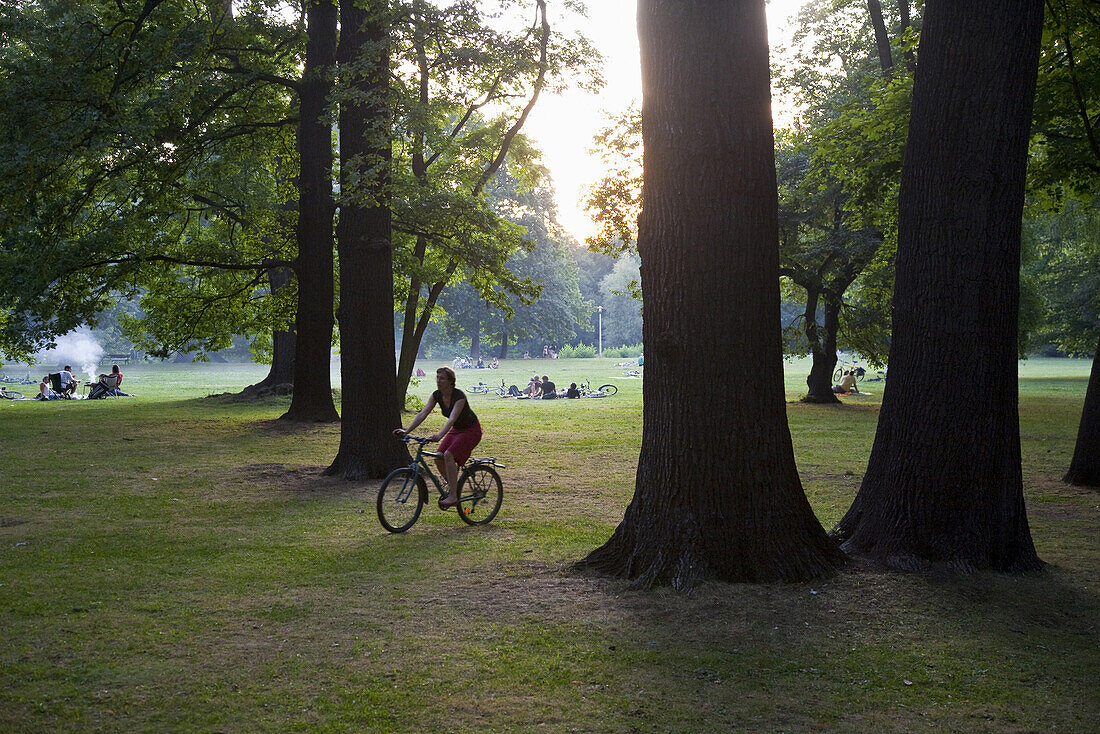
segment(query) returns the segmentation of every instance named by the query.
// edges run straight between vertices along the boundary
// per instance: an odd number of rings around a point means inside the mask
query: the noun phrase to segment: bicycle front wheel
[[[483,525],[491,521],[499,511],[503,499],[502,482],[498,473],[489,465],[475,465],[464,471],[458,486],[459,500],[458,509],[460,518],[469,525]]]
[[[484,394],[488,392],[489,388],[486,386],[481,385],[479,386],[471,386],[466,389],[467,392],[474,394]]]
[[[843,371],[841,368],[837,368],[833,374],[833,384],[839,384],[840,380],[843,375]]]
[[[617,386],[610,384],[601,385],[598,390],[602,392],[607,396],[615,395],[617,392]]]
[[[8,399],[17,400],[24,398],[24,394],[17,391],[3,390],[3,397]]]
[[[427,496],[427,487],[424,478],[408,467],[402,467],[391,472],[384,481],[379,491],[377,499],[377,512],[380,523],[388,532],[399,533],[408,530],[417,520]]]

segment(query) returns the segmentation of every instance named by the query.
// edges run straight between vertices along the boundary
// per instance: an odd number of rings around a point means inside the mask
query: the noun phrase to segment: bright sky
[[[641,96],[639,51],[635,20],[637,0],[588,0],[589,22],[583,31],[604,56],[606,86],[598,96],[574,91],[559,96],[549,95],[541,97],[524,127],[524,132],[535,140],[543,151],[543,162],[551,172],[556,190],[560,221],[580,242],[596,229],[582,207],[584,188],[597,182],[601,176],[601,163],[596,155],[588,153],[594,135],[604,126],[607,112],[618,113]],[[789,37],[788,22],[802,4],[804,0],[768,0],[769,35],[772,43]]]

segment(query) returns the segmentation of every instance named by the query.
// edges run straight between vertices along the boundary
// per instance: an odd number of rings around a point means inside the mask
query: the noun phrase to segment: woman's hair
[[[113,365],[112,366],[112,374],[119,373],[119,368],[117,364]]]
[[[577,386],[578,385],[574,382],[573,381],[570,385],[570,388],[576,388]]]
[[[436,369],[436,376],[444,375],[449,382],[454,386],[456,383],[457,379],[455,371],[451,367],[443,366]]]

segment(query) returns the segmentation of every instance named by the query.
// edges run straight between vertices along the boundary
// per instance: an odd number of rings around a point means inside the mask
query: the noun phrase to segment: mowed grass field
[[[1021,420],[1024,478],[1032,534],[1047,571],[1026,576],[921,577],[855,566],[835,578],[810,584],[706,584],[690,597],[663,590],[636,593],[617,581],[575,574],[569,564],[609,537],[631,497],[640,439],[642,380],[625,378],[615,360],[506,361],[500,371],[460,371],[458,385],[524,383],[535,370],[565,387],[571,381],[617,382],[619,394],[607,399],[546,402],[471,396],[487,432],[479,451],[506,463],[504,509],[487,528],[471,528],[431,506],[404,536],[383,532],[373,510],[378,482],[351,483],[320,476],[339,446],[338,425],[290,427],[276,421],[289,399],[247,404],[208,395],[237,391],[266,374],[254,365],[139,365],[123,369],[133,398],[88,402],[0,402],[0,731],[714,732],[719,731],[1100,731],[1100,493],[1059,482],[1072,453],[1090,362],[1034,359],[1021,363]],[[882,383],[865,383],[865,394],[828,408],[793,402],[804,388],[805,362],[787,365],[788,411],[803,485],[822,523],[829,528],[843,515],[858,488],[873,438]]]

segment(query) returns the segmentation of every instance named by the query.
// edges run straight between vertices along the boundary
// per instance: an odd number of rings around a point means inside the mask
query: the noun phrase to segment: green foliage
[[[482,299],[507,317],[519,303],[530,304],[540,292],[539,281],[512,269],[528,246],[523,228],[513,223],[523,219],[522,202],[512,194],[534,187],[543,175],[535,148],[521,136],[522,126],[544,87],[575,82],[594,89],[601,81],[593,70],[599,57],[582,35],[551,31],[544,4],[539,6],[531,25],[521,20],[522,0],[500,0],[497,13],[486,13],[477,2],[463,1],[440,7],[419,0],[406,5],[394,24],[395,59],[394,192],[394,271],[401,276],[395,286],[395,299],[404,316],[401,364],[407,369],[420,344],[416,328],[424,331],[443,289],[454,280],[467,281]],[[583,4],[568,3],[565,15],[583,14]],[[521,206],[509,212],[507,201]]]
[[[294,72],[300,27],[291,22],[271,23],[266,3],[242,3],[235,19],[210,6],[179,0],[138,5],[108,2],[8,4],[0,12],[0,36],[21,39],[0,55],[0,104],[6,113],[0,123],[0,292],[16,316],[4,334],[3,343],[32,349],[84,322],[94,325],[97,315],[117,299],[150,293],[145,312],[175,319],[182,301],[236,302],[235,318],[226,320],[226,310],[195,306],[173,325],[161,324],[159,337],[183,344],[189,336],[224,344],[227,324],[246,331],[257,326],[246,303],[259,300],[266,269],[290,261],[284,234],[294,219],[283,203],[293,198],[284,182],[293,177],[294,159],[290,84],[282,75]],[[165,285],[180,280],[189,286],[165,309]]]
[[[597,304],[602,306],[603,342],[613,344],[637,343],[642,340],[642,307],[639,284],[640,278],[640,257],[635,253],[623,253],[616,261],[613,269],[600,283],[600,295]]]
[[[1075,355],[1092,354],[1100,337],[1100,205],[1100,201],[1095,199],[1087,204],[1069,199],[1061,211],[1053,213],[1035,209],[1025,221],[1025,249],[1030,255],[1023,274],[1024,282],[1031,284],[1025,291],[1039,301],[1041,325],[1037,325],[1031,342],[1037,346],[1052,342],[1064,353]]]
[[[605,347],[602,354],[606,357],[615,358],[636,358],[643,354],[643,345],[640,343],[629,345],[624,345],[617,347]]]
[[[885,363],[889,348],[897,199],[913,79],[906,66],[896,62],[887,74],[880,65],[866,3],[843,0],[820,0],[803,6],[792,47],[777,69],[777,87],[798,99],[801,109],[792,128],[777,135],[777,168],[780,196],[780,257],[785,299],[802,303],[805,310],[796,320],[785,322],[785,343],[791,354],[829,354],[831,349],[857,351],[875,366]],[[900,16],[887,16],[896,59],[907,52],[912,30],[902,28]]]
[[[579,344],[574,346],[570,345],[565,345],[559,352],[559,357],[564,359],[575,358],[597,358],[597,349],[591,345]],[[605,357],[607,355],[605,349]]]
[[[1067,195],[1087,201],[1099,193],[1100,170],[1100,11],[1093,0],[1047,0],[1038,80],[1034,106],[1034,120],[1029,167],[1029,187],[1034,194],[1041,195],[1054,206]]]
[[[410,380],[408,391],[405,396],[404,407],[406,411],[415,412],[419,412],[424,406],[424,402],[417,393],[421,384],[423,378],[413,376]]]
[[[634,247],[637,234],[637,221],[641,208],[642,176],[642,146],[641,111],[631,106],[617,115],[610,116],[607,126],[594,137],[594,148],[601,157],[605,174],[587,194],[584,201],[585,208],[598,228],[597,233],[586,241],[593,251],[614,257]]]

